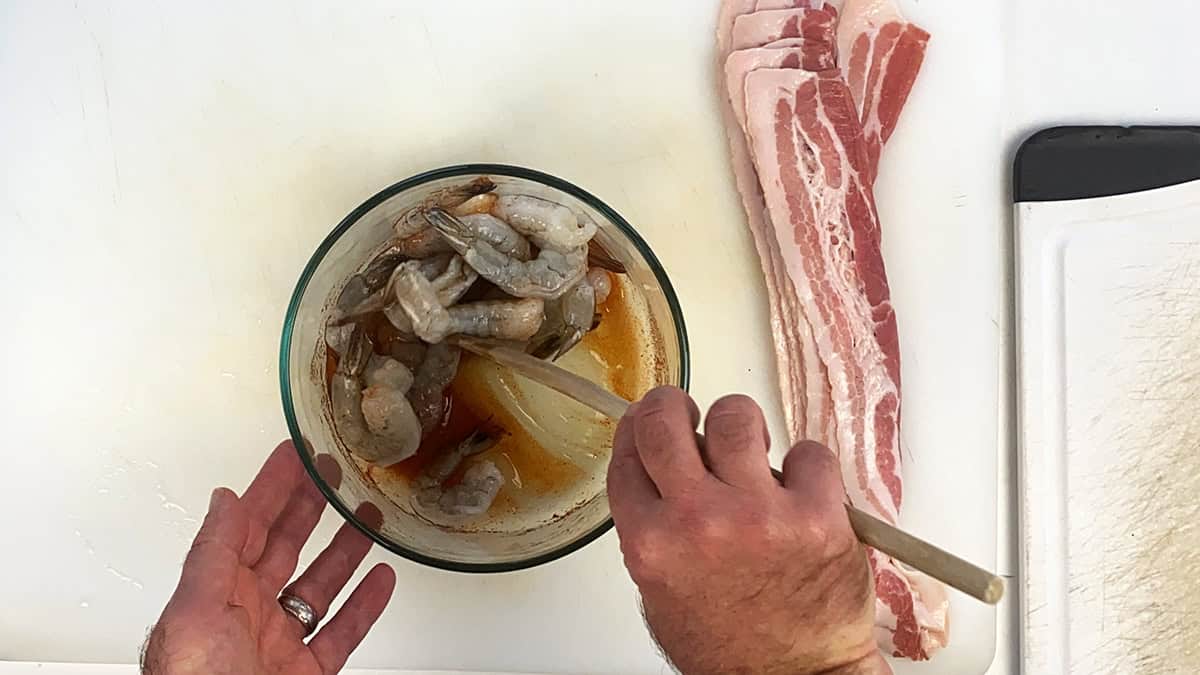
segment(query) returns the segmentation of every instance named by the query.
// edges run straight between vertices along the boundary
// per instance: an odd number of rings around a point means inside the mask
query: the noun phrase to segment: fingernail
[[[210,495],[210,500],[208,508],[210,512],[217,510],[220,505],[224,502],[224,488],[215,488]]]

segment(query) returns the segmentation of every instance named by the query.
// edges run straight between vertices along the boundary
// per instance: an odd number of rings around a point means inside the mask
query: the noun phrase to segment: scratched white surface
[[[0,586],[0,659],[127,662],[175,581],[180,560],[213,484],[244,485],[268,449],[284,434],[277,393],[276,352],[284,305],[303,262],[334,223],[376,190],[422,169],[475,159],[523,164],[561,175],[599,194],[643,231],[679,289],[693,341],[694,392],[704,405],[726,391],[745,391],[765,402],[776,439],[783,437],[771,364],[762,281],[732,186],[710,69],[715,1],[459,2],[206,4],[11,2],[0,5],[0,123],[3,314],[9,321],[0,422],[6,430],[6,486],[0,500],[6,555]],[[1001,1],[922,0],[905,6],[937,35],[924,73],[886,157],[878,193],[904,352],[907,527],[987,566],[996,562],[996,433],[1004,198],[1005,105]],[[531,571],[500,576],[454,576],[393,559],[401,579],[393,606],[353,660],[356,666],[656,674],[664,668],[638,617],[635,598],[611,534],[565,560]],[[992,660],[996,614],[955,595],[953,646],[930,665],[901,667],[901,673],[982,673]],[[337,524],[327,516],[316,539],[327,538]]]
[[[1200,53],[1192,28],[1200,18],[1200,5],[1189,0],[1165,0],[1152,5],[1086,0],[1019,0],[1011,5],[1005,24],[1008,137],[1012,149],[1033,130],[1057,124],[1195,124],[1200,110],[1200,88],[1179,86]],[[1060,631],[1062,614],[1050,620],[1038,616],[1040,600],[1025,597],[1023,604],[1036,611],[1028,617],[1030,641],[1023,649],[1026,675],[1063,675],[1071,664],[1063,659],[1067,636]],[[1133,646],[1113,662],[1114,666],[1126,665],[1135,653],[1149,656],[1137,669],[1079,669],[1076,673],[1171,672],[1153,659],[1176,656],[1178,644],[1148,638],[1147,628],[1120,622],[1101,612],[1104,632],[1115,638],[1100,653],[1127,642]],[[1059,549],[1050,560],[1060,576],[1053,580],[1039,567],[1025,581],[1033,593],[1044,595],[1048,583],[1065,597],[1066,552]],[[1128,421],[1138,421],[1145,434],[1153,428],[1140,424],[1139,416],[1158,417],[1143,403],[1116,401],[1104,414]],[[1065,507],[1063,494],[1029,483],[1030,467],[1023,467],[1028,494],[1040,494],[1050,503]],[[1001,631],[1015,638],[1026,621],[1018,607],[1009,606],[1010,620],[1001,624]],[[1081,337],[1084,348],[1105,350],[1114,346],[1102,332],[1092,330]],[[1133,486],[1127,486],[1105,506],[1110,523],[1118,519],[1113,507],[1126,498]],[[1073,510],[1075,522],[1087,523],[1101,514],[1081,505]],[[1130,601],[1119,601],[1126,617],[1145,597],[1130,596]],[[1136,258],[1140,238],[1130,235],[1121,241]],[[1090,631],[1095,622],[1076,612],[1070,619],[1081,621],[1080,631]],[[1096,452],[1110,449],[1120,437],[1098,439]],[[1097,642],[1077,643],[1072,653],[1086,659],[1084,646],[1097,647]],[[1122,381],[1106,383],[1098,392],[1119,393]],[[1025,542],[1033,546],[1044,540],[1044,534],[1025,533]],[[1026,505],[1025,521],[1040,510],[1041,501]],[[1145,369],[1129,368],[1126,376],[1145,377]],[[1018,572],[1017,557],[1007,558],[1009,572]],[[1006,496],[1016,505],[1022,500],[1014,490]],[[1018,661],[997,672],[1018,672]],[[1182,427],[1164,431],[1163,436],[1178,435]],[[1022,433],[1036,434],[1026,419]],[[1116,637],[1126,628],[1131,639]],[[1088,346],[1090,340],[1102,339],[1100,346]],[[1124,568],[1115,564],[1108,572],[1119,572]],[[1136,516],[1119,528],[1125,532]]]
[[[1200,604],[1192,591],[1200,565],[1200,505],[1194,493],[1200,486],[1200,424],[1195,416],[1200,387],[1200,187],[1200,182],[1123,197],[1054,204],[1021,205],[1018,236],[1021,256],[1022,378],[1026,398],[1022,406],[1027,578],[1026,661],[1030,673],[1128,674],[1192,673],[1200,659]]]

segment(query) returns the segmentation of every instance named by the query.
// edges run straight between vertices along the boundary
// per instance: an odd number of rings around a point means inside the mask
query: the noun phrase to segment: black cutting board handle
[[[1018,150],[1014,164],[1014,202],[1062,201],[1111,196],[1160,188],[1200,180],[1200,126],[1140,126],[1128,127],[1106,126],[1063,126],[1038,132],[1025,141]]]

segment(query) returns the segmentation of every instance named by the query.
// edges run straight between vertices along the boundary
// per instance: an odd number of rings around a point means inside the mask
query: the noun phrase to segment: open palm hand
[[[269,673],[324,674],[338,672],[387,605],[395,586],[395,573],[383,563],[371,569],[335,615],[309,640],[307,628],[279,605],[278,598],[297,567],[299,553],[318,522],[325,505],[324,497],[305,475],[294,447],[287,441],[275,449],[241,497],[222,487],[212,493],[209,511],[185,560],[179,584],[151,633],[143,655],[143,672],[155,675],[194,673],[234,674]],[[371,541],[347,523],[313,562],[285,591],[309,604],[321,618],[369,551]],[[371,506],[360,508],[359,516],[368,521],[381,515]]]

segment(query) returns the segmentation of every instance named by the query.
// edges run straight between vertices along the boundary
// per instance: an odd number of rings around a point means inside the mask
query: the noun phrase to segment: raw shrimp
[[[330,318],[330,323],[337,325],[343,324],[375,311],[381,310],[387,303],[387,283],[396,268],[405,258],[398,243],[393,243],[383,251],[361,272],[352,276],[342,291]]]
[[[485,214],[461,216],[459,219],[472,233],[477,238],[489,244],[500,253],[521,261],[527,261],[533,256],[529,241],[520,233],[506,222],[490,214]]]
[[[398,248],[406,257],[415,259],[424,258],[447,252],[453,252],[453,247],[433,228],[426,223],[425,228],[400,239],[397,243]]]
[[[426,342],[439,343],[450,331],[450,319],[445,307],[441,303],[438,297],[437,290],[421,270],[421,261],[407,261],[398,267],[392,281],[392,288],[398,305],[410,323],[412,332]],[[394,318],[389,313],[389,318],[395,324],[399,319]]]
[[[589,219],[580,219],[575,212],[565,206],[539,198],[525,195],[504,195],[497,200],[493,213],[524,235],[540,248],[565,252],[572,251],[587,244],[596,235],[596,224]]]
[[[393,242],[376,256],[360,274],[368,289],[373,292],[385,286],[396,268],[406,257],[397,242]]]
[[[364,375],[371,361],[371,345],[364,332],[356,326],[353,330],[330,383],[331,408],[336,430],[351,452],[362,459],[386,466],[403,460],[415,454],[421,440],[420,423],[403,393],[393,387],[403,384],[403,376],[390,366],[373,369],[371,377],[375,384],[365,388]],[[374,433],[371,428],[386,430],[386,435]]]
[[[485,513],[495,500],[504,482],[504,476],[493,462],[486,460],[475,463],[467,468],[459,483],[443,491],[436,504],[443,513],[453,516],[473,516]]]
[[[491,300],[464,304],[451,307],[446,310],[449,316],[449,333],[496,339],[521,341],[526,340],[536,334],[543,321],[545,302],[538,297],[512,300]],[[591,316],[589,312],[588,323],[590,324]]]
[[[436,264],[427,268],[423,267],[422,271],[430,281],[440,302],[443,307],[449,307],[462,298],[479,277],[478,273],[466,263],[460,255],[452,254],[444,264]],[[431,278],[430,272],[435,273]]]
[[[402,393],[407,393],[414,383],[414,376],[410,369],[398,360],[377,355],[372,355],[364,372],[364,381],[367,388],[375,386],[398,390]]]
[[[528,240],[505,222],[487,213],[462,216],[460,220],[471,232],[473,236],[489,244],[502,254],[526,262],[532,257],[532,251]],[[454,248],[436,229],[427,224],[427,228],[399,241],[398,246],[407,256],[413,258],[425,258],[447,252],[453,252]]]
[[[403,239],[413,236],[424,230],[428,229],[429,225],[424,218],[422,211],[427,206],[436,206],[446,209],[450,209],[463,206],[478,196],[486,195],[495,189],[495,184],[488,177],[479,177],[467,184],[439,190],[426,200],[424,205],[411,209],[395,221],[393,226],[398,238]]]
[[[551,299],[559,297],[582,279],[587,272],[587,248],[583,246],[564,252],[543,248],[535,259],[524,261],[505,255],[479,237],[464,222],[437,208],[429,210],[428,216],[442,236],[463,256],[464,260],[482,276],[505,292],[516,297]]]
[[[449,212],[458,217],[462,217],[474,214],[485,214],[490,212],[494,207],[498,197],[493,193],[485,193],[473,197],[459,205],[449,209]]]
[[[547,303],[545,311],[545,320],[542,327],[530,342],[530,353],[539,358],[557,359],[579,343],[592,328],[597,303],[595,290],[586,278],[561,297]]]
[[[423,432],[427,433],[440,422],[445,409],[445,391],[457,373],[461,355],[461,349],[440,342],[428,347],[420,363],[414,371],[414,382],[408,394],[408,398],[420,422]]]
[[[444,451],[424,468],[414,481],[414,486],[418,491],[421,501],[428,504],[436,503],[441,494],[440,487],[458,468],[465,459],[483,452],[495,445],[498,439],[482,431],[477,431],[454,447]],[[437,492],[430,491],[435,488]]]
[[[344,355],[351,342],[354,332],[357,328],[355,324],[336,325],[332,323],[326,327],[325,336],[325,341],[328,348],[339,355]]]
[[[399,361],[386,357],[371,357],[365,373],[365,387],[362,392],[361,409],[368,429],[376,436],[402,444],[410,442],[415,428],[418,445],[420,438],[420,423],[406,396],[414,381],[413,373]]]
[[[586,282],[591,285],[595,292],[595,304],[599,305],[604,303],[611,293],[613,287],[611,278],[608,272],[602,268],[591,268],[586,275]]]
[[[466,459],[485,451],[494,445],[497,439],[482,432],[476,432],[454,448],[447,450],[427,467],[414,481],[417,505],[429,508],[435,507],[445,515],[456,516],[471,516],[485,513],[494,501],[504,481],[503,475],[493,462],[484,460],[468,467],[459,483],[449,488],[443,488],[444,483]]]
[[[438,302],[444,307],[454,304],[468,291],[478,278],[478,273],[463,261],[461,257],[454,253],[448,253],[421,260],[404,263],[411,268],[415,268],[428,280]],[[391,293],[388,297],[389,302],[382,311],[395,328],[403,334],[415,335],[413,324],[402,304],[393,283],[389,289]]]

